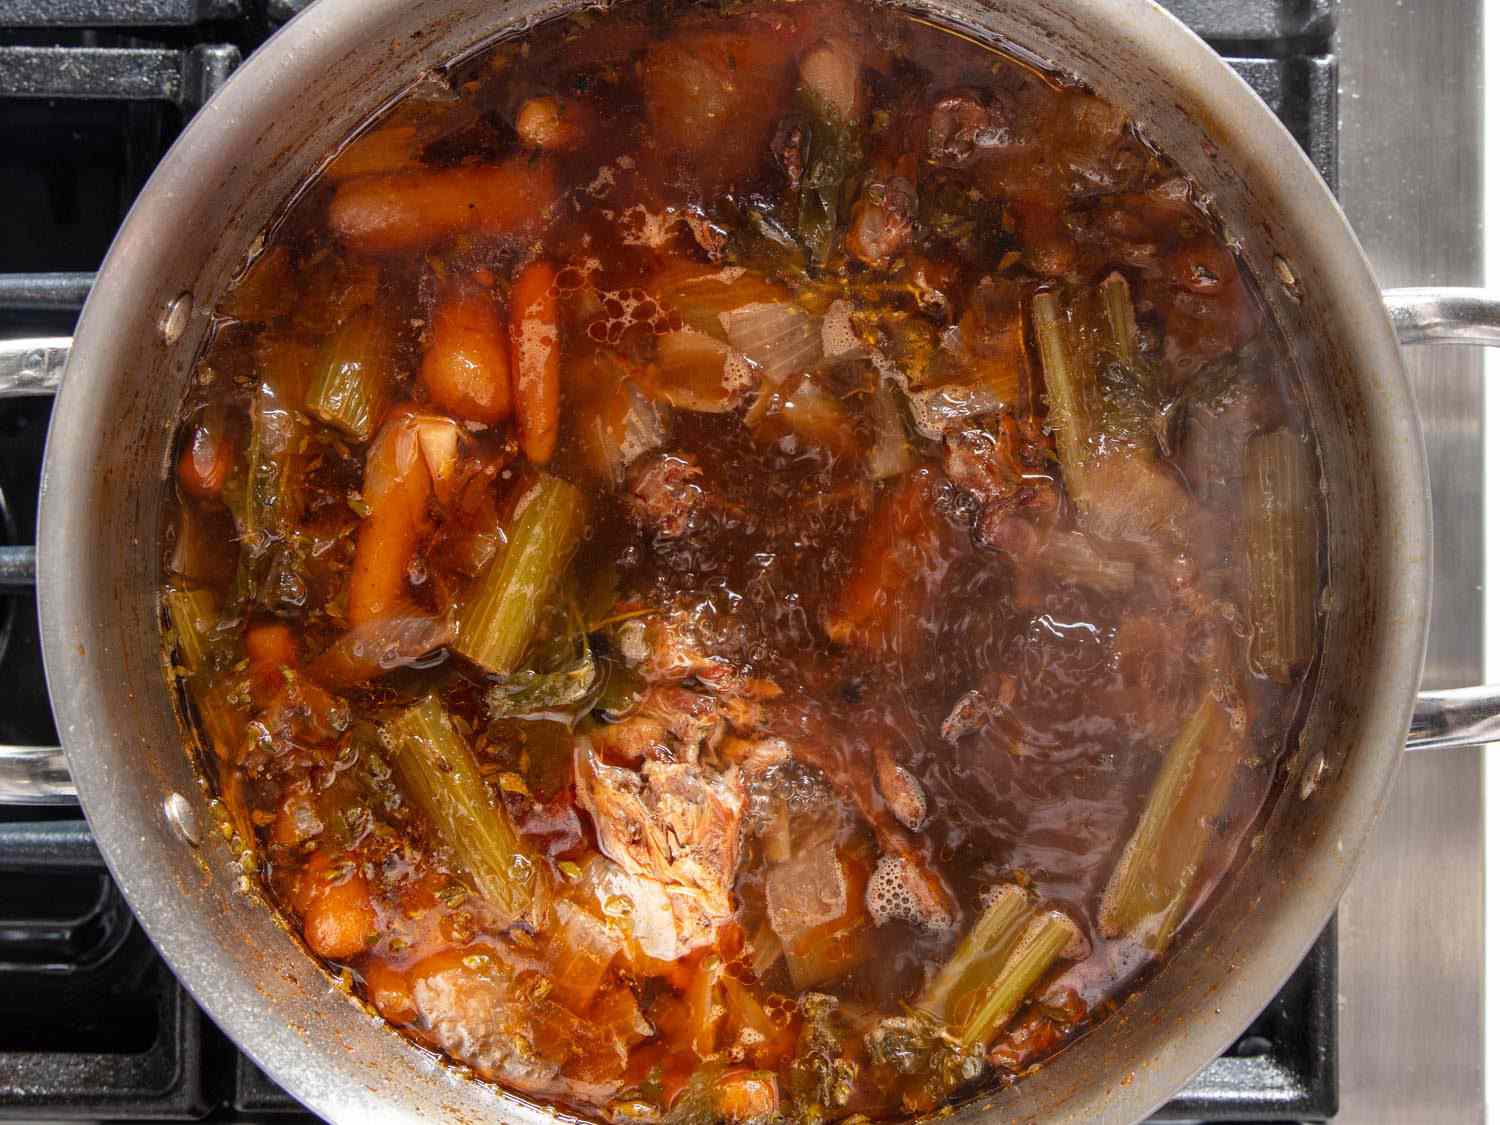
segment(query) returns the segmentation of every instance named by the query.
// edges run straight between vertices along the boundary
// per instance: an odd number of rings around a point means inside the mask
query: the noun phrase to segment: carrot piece
[[[234,447],[224,429],[222,413],[210,409],[194,423],[181,452],[177,466],[179,482],[185,492],[198,499],[213,500],[219,497],[233,467],[235,455]]]
[[[512,368],[517,427],[522,449],[531,462],[541,465],[549,460],[556,446],[559,422],[560,376],[560,334],[555,267],[545,261],[534,261],[524,268],[515,281],[511,295],[511,337],[514,353]]]
[[[459,290],[439,301],[433,312],[431,341],[423,358],[419,375],[435,406],[459,418],[491,425],[511,415],[511,376],[510,347],[499,308],[487,294]]]
[[[348,705],[303,674],[282,666],[252,665],[251,688],[253,698],[261,710],[258,720],[272,738],[304,744],[324,744],[332,742],[347,728],[349,720]]]
[[[414,999],[410,982],[404,974],[382,961],[372,960],[362,971],[370,1001],[384,1019],[398,1025],[409,1023],[417,1018],[418,1012]]]
[[[771,1120],[778,1114],[780,1103],[777,1076],[770,1071],[725,1073],[713,1089],[712,1105],[719,1120],[733,1123]]]
[[[407,169],[419,163],[423,147],[429,139],[412,124],[392,124],[364,133],[344,147],[326,170],[325,175],[335,182],[373,173],[387,173]]]
[[[426,506],[432,491],[431,479],[422,455],[417,418],[407,410],[401,410],[381,429],[368,453],[362,498],[370,511],[360,525],[348,589],[347,617],[352,626],[395,613],[404,599],[407,569],[426,526]]]
[[[850,576],[825,622],[826,635],[837,644],[857,647],[873,653],[891,652],[899,656],[915,656],[922,639],[922,624],[927,606],[952,560],[952,546],[942,519],[935,509],[935,481],[929,469],[920,469],[893,486],[879,503],[855,555]]]
[[[296,667],[299,663],[296,642],[289,627],[283,623],[251,625],[244,637],[245,650],[249,661],[250,684],[252,696],[258,706],[268,707],[285,687],[283,669]]]
[[[517,113],[514,127],[523,142],[530,148],[549,151],[566,151],[579,147],[593,123],[593,116],[585,105],[570,98],[534,97],[522,104]]]
[[[375,933],[375,917],[367,882],[353,859],[342,857],[337,863],[327,852],[315,852],[303,869],[298,905],[303,917],[303,934],[310,948],[320,956],[333,960],[346,960],[364,952]]]
[[[313,799],[310,783],[304,781],[293,786],[282,801],[271,827],[270,838],[273,843],[289,848],[297,848],[322,831],[323,826]]]
[[[298,662],[296,644],[289,626],[281,622],[251,626],[245,634],[246,653],[251,663],[275,666],[296,666]]]
[[[359,252],[380,253],[418,248],[466,230],[503,237],[537,232],[556,196],[555,174],[552,164],[527,158],[514,158],[498,165],[376,174],[349,180],[339,186],[329,206],[329,227],[346,245]]]

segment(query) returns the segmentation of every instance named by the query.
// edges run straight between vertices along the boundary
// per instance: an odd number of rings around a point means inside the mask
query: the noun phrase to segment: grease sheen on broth
[[[542,25],[430,76],[350,140],[292,199],[220,303],[182,414],[162,606],[168,665],[225,808],[276,902],[316,955],[350,972],[362,998],[414,1039],[519,1093],[606,1121],[903,1118],[1026,1075],[1140,984],[1200,915],[1268,797],[1317,655],[1320,536],[1316,459],[1285,347],[1193,186],[1118,110],[1067,80],[881,7],[754,0],[719,7],[624,5]]]

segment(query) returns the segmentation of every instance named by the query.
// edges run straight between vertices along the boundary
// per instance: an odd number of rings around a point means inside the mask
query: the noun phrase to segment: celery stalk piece
[[[1108,937],[1135,934],[1151,949],[1162,948],[1182,916],[1211,833],[1210,822],[1222,812],[1238,758],[1238,744],[1231,731],[1228,716],[1222,704],[1207,694],[1171,745],[1157,775],[1136,828],[1121,855],[1105,889],[1099,913],[1099,930]]]
[[[1133,302],[1128,283],[1117,271],[1111,274],[1099,287],[1111,334],[1113,349],[1118,360],[1126,364],[1134,364],[1136,356],[1137,326]]]
[[[166,592],[163,598],[173,629],[182,666],[190,674],[196,674],[206,667],[213,647],[218,620],[218,603],[213,593],[205,589],[173,589]]]
[[[880,380],[870,403],[869,416],[876,435],[866,457],[867,472],[873,480],[880,481],[903,475],[910,470],[915,460],[908,440],[902,407],[898,404],[897,393],[890,383]]]
[[[308,425],[282,385],[292,379],[287,372],[267,369],[251,400],[249,437],[246,454],[245,479],[235,511],[241,553],[230,601],[237,606],[260,603],[276,609],[276,577],[295,577],[300,566],[294,546],[302,513],[300,450]]]
[[[1048,911],[1031,918],[1017,943],[975,1010],[963,1024],[959,1038],[966,1048],[988,1044],[1001,1032],[1020,1007],[1027,995],[1058,958],[1077,954],[1084,941],[1078,927],[1065,915],[1056,911]]]
[[[175,589],[165,592],[163,599],[176,639],[176,647],[180,665],[185,674],[183,684],[198,716],[198,727],[216,758],[227,761],[236,757],[245,735],[245,714],[229,700],[227,688],[214,680],[215,656],[227,650],[226,638],[218,633],[219,611],[217,598],[207,589]]]
[[[1308,450],[1297,436],[1286,428],[1252,438],[1246,448],[1245,523],[1248,530],[1250,645],[1251,663],[1266,676],[1283,683],[1290,682],[1297,668],[1311,658],[1315,644],[1318,548],[1314,501],[1318,488]]]
[[[228,700],[223,684],[217,684],[207,676],[194,675],[185,681],[187,693],[198,713],[199,727],[215,757],[223,762],[238,762],[247,734],[245,713]]]
[[[524,844],[503,806],[493,804],[475,758],[435,695],[430,695],[388,721],[385,730],[391,753],[391,762],[415,807],[426,817],[437,837],[452,853],[482,898],[501,914],[505,924],[523,922],[535,926],[545,904],[545,878],[536,856]]]
[[[717,954],[710,953],[699,962],[684,995],[687,1007],[688,1042],[693,1052],[701,1059],[708,1059],[714,1054],[719,1028],[725,1014],[724,1006],[719,999],[719,986],[725,972],[722,960]]]
[[[493,674],[505,675],[517,669],[537,629],[540,617],[561,581],[582,537],[585,520],[585,499],[575,486],[545,474],[522,499],[505,529],[506,545],[469,592],[460,609],[458,633],[453,649]]]
[[[350,315],[332,336],[307,391],[305,406],[310,414],[356,441],[365,442],[370,439],[390,399],[392,379],[392,343],[389,325],[369,306],[363,306]]]
[[[1058,577],[1070,583],[1104,593],[1117,595],[1129,592],[1135,584],[1137,569],[1134,563],[1124,560],[1112,559],[1102,554],[1085,533],[1076,531],[1057,531],[1045,541],[1044,556],[1047,563]]]
[[[1076,361],[1069,339],[1069,327],[1057,291],[1044,291],[1036,294],[1032,304],[1034,328],[1041,359],[1049,412],[1048,420],[1054,432],[1065,485],[1075,500],[1083,497],[1085,490],[1084,470],[1090,456],[1091,427],[1089,408],[1089,398],[1092,372]]]
[[[241,536],[257,554],[263,553],[270,542],[287,536],[299,513],[297,482],[293,461],[304,430],[303,424],[282,391],[268,378],[256,391],[251,406],[251,429],[247,460],[249,479],[244,502]]]
[[[916,1006],[950,1025],[961,1025],[967,1012],[1004,963],[1020,936],[1032,912],[1032,899],[1020,886],[1007,884],[998,889],[991,901],[916,1002]]]

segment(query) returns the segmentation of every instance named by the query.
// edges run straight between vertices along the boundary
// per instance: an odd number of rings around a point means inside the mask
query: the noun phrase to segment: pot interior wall
[[[42,608],[49,682],[86,810],[117,880],[170,963],[208,1012],[281,1083],[321,1114],[342,1119],[546,1119],[525,1104],[452,1074],[354,1006],[271,915],[253,903],[186,757],[160,671],[155,587],[171,423],[214,301],[279,203],[346,132],[422,72],[502,30],[527,25],[572,5],[535,0],[499,4],[477,0],[322,0],[273,41],[192,124],[128,220],[86,311],[50,439],[42,510]],[[1211,917],[1144,994],[1019,1088],[973,1104],[961,1115],[1128,1120],[1147,1114],[1225,1046],[1271,997],[1324,925],[1393,773],[1420,662],[1426,607],[1427,528],[1421,448],[1401,368],[1369,274],[1312,168],[1237,78],[1152,3],[1116,0],[941,0],[912,7],[942,22],[1015,43],[1080,75],[1127,109],[1213,196],[1301,358],[1327,473],[1334,593],[1322,679],[1305,743],[1257,847],[1220,895]],[[168,829],[161,802],[173,790],[189,795],[205,828],[202,847],[189,848]],[[164,303],[183,291],[194,298],[189,329],[169,347],[156,327]],[[1297,276],[1293,290],[1279,283],[1272,256],[1281,254]]]

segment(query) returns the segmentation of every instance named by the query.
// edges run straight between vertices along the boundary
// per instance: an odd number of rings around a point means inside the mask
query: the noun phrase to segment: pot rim
[[[330,1119],[417,1120],[408,1107],[383,1100],[399,1087],[400,1073],[381,1090],[353,1064],[318,1067],[314,1055],[332,1050],[288,1026],[265,1004],[244,1003],[248,992],[227,987],[202,947],[211,933],[201,920],[162,909],[178,890],[173,873],[139,823],[112,799],[115,766],[97,746],[110,738],[79,685],[99,673],[80,639],[93,635],[82,598],[71,596],[71,568],[46,562],[69,558],[70,544],[87,542],[90,514],[77,500],[93,467],[89,443],[78,440],[78,419],[88,426],[99,413],[87,383],[92,365],[106,365],[159,270],[160,231],[173,229],[178,210],[203,196],[199,161],[227,150],[254,150],[258,103],[269,89],[315,82],[361,30],[395,18],[411,0],[319,0],[282,29],[244,63],[214,98],[190,121],[133,205],[104,262],[82,314],[64,382],[55,403],[43,469],[38,527],[38,603],[50,696],[82,804],[109,870],[169,966],[211,1017],[251,1058],[309,1108]],[[1345,340],[1356,341],[1362,370],[1403,373],[1399,348],[1370,266],[1328,187],[1267,106],[1206,44],[1153,0],[1053,0],[1102,41],[1125,40],[1152,65],[1151,81],[1191,97],[1191,113],[1235,159],[1238,172],[1274,200],[1300,254],[1336,284],[1327,301]],[[1269,947],[1251,962],[1256,973],[1282,981],[1290,975],[1333,911],[1394,779],[1423,663],[1431,584],[1431,524],[1427,466],[1412,392],[1403,377],[1381,395],[1366,395],[1368,440],[1382,455],[1373,466],[1383,523],[1396,531],[1390,548],[1405,562],[1383,569],[1381,595],[1400,618],[1386,625],[1389,658],[1371,672],[1361,728],[1373,734],[1345,771],[1355,815],[1339,844],[1345,862],[1325,869],[1287,912],[1283,925],[1306,940]],[[1081,1096],[1065,1108],[1068,1116],[1137,1119],[1155,1110],[1212,1058],[1207,1049],[1161,1057],[1128,1088]],[[1228,1046],[1270,998],[1239,989],[1203,1017],[1198,1033],[1217,1052]],[[966,15],[957,0],[927,0],[909,5],[962,25]],[[513,1097],[505,1100],[516,1121],[541,1123],[550,1115]],[[450,1113],[467,1115],[456,1097]]]

